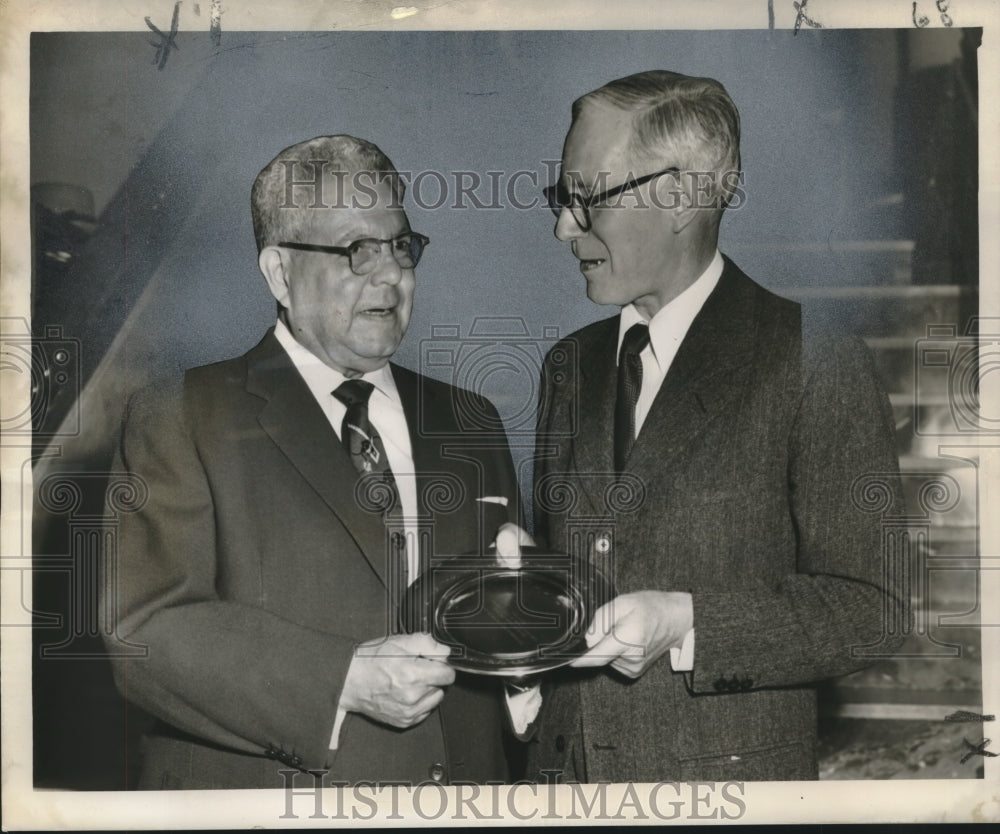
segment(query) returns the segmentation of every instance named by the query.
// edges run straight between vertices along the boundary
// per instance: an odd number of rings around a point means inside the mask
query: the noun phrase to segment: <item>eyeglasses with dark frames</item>
[[[357,275],[367,275],[375,269],[382,257],[383,245],[387,244],[397,264],[404,269],[414,268],[419,262],[425,248],[429,243],[429,238],[421,234],[413,232],[407,232],[390,239],[361,238],[345,246],[338,246],[288,241],[277,243],[280,247],[303,251],[340,255],[348,258],[352,272]]]
[[[577,192],[572,192],[561,182],[546,187],[543,192],[549,207],[557,218],[563,209],[568,209],[579,228],[585,232],[590,230],[592,226],[590,211],[591,207],[618,195],[629,189],[637,187],[667,174],[680,174],[680,168],[671,167],[654,173],[631,179],[620,185],[591,196],[585,196]]]

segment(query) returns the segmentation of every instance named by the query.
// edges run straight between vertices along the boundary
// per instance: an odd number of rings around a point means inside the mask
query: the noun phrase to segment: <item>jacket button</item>
[[[566,744],[564,736],[560,734],[556,736],[555,742],[556,751],[561,753],[565,751]]]
[[[440,782],[443,781],[445,774],[444,766],[440,763],[433,763],[429,769],[429,777],[436,782]]]
[[[595,551],[600,554],[607,554],[611,549],[612,545],[610,536],[605,533],[596,537],[594,544]]]

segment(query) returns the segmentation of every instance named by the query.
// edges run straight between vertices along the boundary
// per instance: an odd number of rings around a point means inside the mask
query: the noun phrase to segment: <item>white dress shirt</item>
[[[399,395],[388,364],[375,371],[364,374],[361,379],[375,386],[369,398],[369,419],[382,439],[398,490],[406,536],[406,547],[409,581],[415,581],[419,571],[419,556],[417,532],[417,489],[409,431]],[[348,377],[324,363],[296,340],[280,318],[275,327],[275,335],[317,401],[336,435],[340,438],[342,425],[347,408],[333,393]],[[336,718],[329,744],[329,749],[337,749],[341,730],[347,711],[338,706]]]
[[[698,279],[656,313],[648,322],[633,303],[623,307],[620,320],[618,339],[619,355],[625,334],[636,323],[646,323],[649,328],[650,343],[640,354],[643,369],[641,390],[636,403],[635,416],[635,429],[637,438],[655,398],[687,332],[709,296],[717,285],[725,265],[720,253],[717,249],[712,261]],[[670,648],[670,662],[674,671],[691,671],[693,667],[695,633],[693,628],[686,633],[681,647]]]
[[[382,438],[398,491],[407,541],[408,577],[412,583],[419,573],[417,490],[409,429],[398,392],[388,364],[376,370],[365,374],[359,378],[374,385],[369,401],[369,419]],[[333,393],[347,378],[342,373],[327,365],[294,339],[284,322],[279,319],[275,327],[275,335],[306,383],[339,439],[347,408]]]
[[[635,423],[637,437],[648,414],[657,393],[692,323],[720,279],[724,265],[721,254],[717,250],[713,259],[700,277],[675,298],[663,307],[648,321],[632,303],[622,308],[618,338],[618,348],[619,354],[626,332],[637,323],[647,323],[649,328],[650,343],[640,354],[643,370],[641,391],[636,404]]]

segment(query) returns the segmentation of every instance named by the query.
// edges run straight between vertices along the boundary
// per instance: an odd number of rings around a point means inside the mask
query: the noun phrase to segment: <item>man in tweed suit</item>
[[[799,306],[758,286],[716,248],[723,209],[739,194],[739,114],[721,83],[654,70],[612,82],[575,102],[558,184],[548,190],[559,240],[570,243],[594,303],[621,306],[621,313],[570,335],[579,361],[576,372],[565,374],[549,354],[543,371],[536,466],[536,532],[554,550],[605,563],[614,573],[618,597],[596,613],[584,656],[545,680],[535,735],[529,749],[529,778],[553,778],[544,769],[580,781],[783,780],[817,779],[815,682],[858,669],[896,645],[884,627],[899,609],[881,547],[880,514],[862,500],[865,485],[883,488],[889,513],[901,509],[890,407],[862,342],[823,337],[804,325]]]

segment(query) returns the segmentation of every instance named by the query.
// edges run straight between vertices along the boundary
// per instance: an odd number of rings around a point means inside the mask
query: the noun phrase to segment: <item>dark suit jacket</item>
[[[879,514],[860,478],[869,474],[888,512],[901,512],[891,411],[865,347],[860,341],[803,336],[799,306],[757,286],[727,259],[722,277],[687,334],[644,423],[622,479],[612,475],[618,317],[582,328],[546,360],[538,436],[535,495],[537,530],[554,549],[601,561],[614,572],[619,594],[649,589],[688,591],[693,595],[695,638],[693,673],[674,672],[666,655],[633,682],[610,670],[563,670],[552,677],[530,753],[529,776],[549,768],[584,781],[745,780],[815,779],[817,722],[814,682],[855,670],[871,660],[851,648],[874,643],[877,651],[892,652],[895,638],[883,640],[884,622],[896,612],[897,600],[888,590]],[[577,355],[577,372],[566,372],[565,356]]]
[[[327,750],[341,689],[356,644],[396,630],[397,612],[387,596],[387,529],[379,516],[358,506],[355,470],[311,393],[271,331],[246,356],[187,372],[182,388],[143,392],[130,403],[120,454],[121,464],[148,484],[149,500],[139,512],[121,518],[117,586],[118,636],[148,648],[147,658],[115,660],[115,676],[123,695],[164,721],[163,730],[146,740],[142,788],[283,787],[279,769],[327,769],[328,781],[403,780],[410,782],[503,779],[502,708],[496,683],[461,678],[449,689],[441,707],[420,725],[401,731],[349,712],[335,752]],[[495,411],[487,401],[393,365],[392,369],[410,428],[420,507],[434,555],[480,552],[501,522],[518,517],[518,493],[508,447]],[[494,428],[463,434],[460,422],[472,414]],[[482,496],[507,496],[510,508],[475,501]],[[302,773],[297,784],[311,786],[312,778]]]

